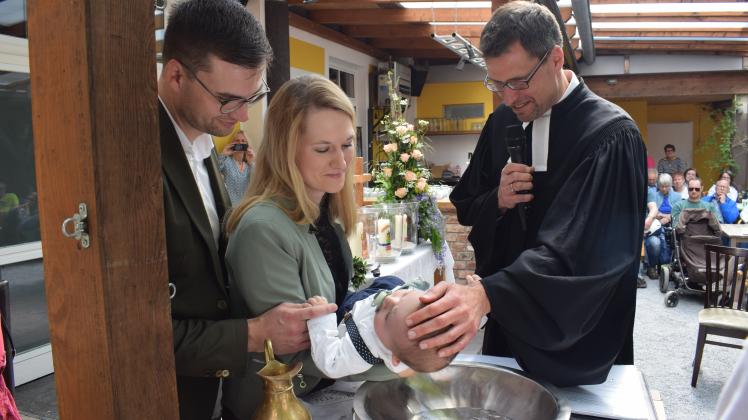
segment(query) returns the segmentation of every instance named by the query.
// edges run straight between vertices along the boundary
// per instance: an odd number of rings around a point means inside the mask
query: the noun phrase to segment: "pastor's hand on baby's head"
[[[307,300],[307,304],[308,303],[313,306],[327,305],[328,302],[326,298],[321,296],[313,296]]]

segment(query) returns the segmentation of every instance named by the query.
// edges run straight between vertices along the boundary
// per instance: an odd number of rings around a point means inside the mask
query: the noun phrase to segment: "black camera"
[[[248,144],[244,143],[239,143],[235,144],[230,148],[234,151],[244,151],[248,150]]]

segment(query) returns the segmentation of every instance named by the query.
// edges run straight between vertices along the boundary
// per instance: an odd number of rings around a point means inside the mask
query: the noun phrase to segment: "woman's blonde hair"
[[[330,109],[342,112],[350,117],[352,125],[355,120],[354,108],[347,96],[337,85],[325,78],[314,75],[307,75],[287,81],[273,97],[268,107],[263,139],[257,154],[254,173],[247,191],[242,199],[229,214],[226,224],[227,233],[232,233],[247,210],[259,202],[275,199],[290,203],[292,206],[281,206],[291,220],[299,224],[312,224],[319,216],[319,206],[308,196],[304,181],[296,163],[296,156],[301,136],[304,134],[306,117],[311,110],[320,109]],[[329,195],[330,220],[339,220],[347,234],[354,223],[356,211],[353,190],[353,164],[346,169],[344,186],[341,191]]]

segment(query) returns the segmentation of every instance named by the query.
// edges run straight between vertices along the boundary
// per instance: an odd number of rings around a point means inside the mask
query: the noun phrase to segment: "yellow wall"
[[[713,130],[715,123],[710,116],[707,107],[703,104],[653,104],[648,106],[648,118],[650,123],[693,122],[693,164],[702,179],[707,180],[715,179],[718,175],[715,171],[709,170],[705,162],[716,157],[716,150],[704,150],[703,146]],[[706,180],[705,183],[709,184]]]
[[[485,88],[482,82],[451,82],[447,83],[427,83],[417,101],[417,118],[444,118],[444,105],[484,103],[484,116],[481,118],[469,119],[465,120],[465,127],[471,127],[473,123],[479,123],[482,125],[493,110],[492,99],[492,93]]]
[[[324,48],[318,46],[292,37],[289,37],[289,44],[290,66],[296,68],[325,76],[326,75],[325,66],[325,52]]]

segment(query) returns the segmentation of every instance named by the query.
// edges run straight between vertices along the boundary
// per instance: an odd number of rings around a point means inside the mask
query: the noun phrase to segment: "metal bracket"
[[[83,248],[87,248],[90,246],[90,242],[87,219],[87,205],[84,203],[80,203],[78,209],[80,210],[71,217],[65,219],[62,223],[61,229],[64,236],[78,240]],[[72,224],[72,233],[69,228]]]

